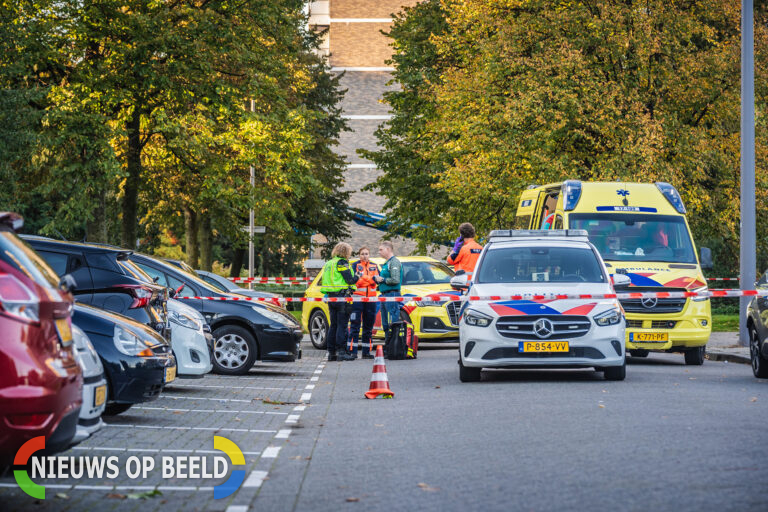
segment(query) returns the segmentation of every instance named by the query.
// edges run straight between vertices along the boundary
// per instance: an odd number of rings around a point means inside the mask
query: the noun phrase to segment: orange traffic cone
[[[381,345],[379,345],[376,352],[371,380],[370,383],[369,390],[365,393],[365,397],[369,399],[374,399],[378,397],[385,398],[394,398],[394,393],[389,389],[389,385],[383,353],[383,349]]]

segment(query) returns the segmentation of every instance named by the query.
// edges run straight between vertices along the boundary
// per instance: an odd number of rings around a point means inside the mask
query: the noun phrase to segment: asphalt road
[[[258,511],[528,510],[539,511],[590,510],[768,510],[766,427],[768,423],[768,382],[754,379],[747,365],[707,361],[703,367],[685,367],[680,355],[657,355],[632,361],[626,382],[607,382],[591,371],[486,371],[481,383],[459,383],[456,350],[422,350],[417,361],[388,361],[387,368],[395,399],[367,400],[362,397],[369,384],[372,361],[324,363],[323,354],[305,346],[305,358],[295,364],[260,364],[246,377],[207,376],[201,380],[176,382],[157,401],[107,421],[112,424],[64,455],[116,454],[122,461],[132,453],[212,453],[212,434],[228,436],[246,453],[246,482],[232,497],[214,501],[211,488],[222,481],[163,480],[155,474],[143,482],[121,477],[118,481],[50,480],[46,501],[36,501],[20,492],[8,475],[0,480],[0,510],[154,510],[166,512],[204,510],[233,512]],[[130,496],[157,488],[163,493],[143,499]]]

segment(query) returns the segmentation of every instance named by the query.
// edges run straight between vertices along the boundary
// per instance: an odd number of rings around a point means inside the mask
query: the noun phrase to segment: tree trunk
[[[133,249],[137,246],[137,216],[138,193],[141,175],[141,153],[142,149],[140,137],[141,133],[141,111],[135,107],[133,114],[126,124],[128,139],[126,154],[126,166],[128,175],[124,187],[124,195],[122,207],[122,232],[121,239],[123,247]]]
[[[89,242],[97,242],[108,243],[108,233],[106,207],[106,190],[101,190],[94,199],[95,206],[93,211],[94,219],[86,223],[86,240]]]
[[[246,248],[238,248],[235,249],[231,268],[230,273],[230,277],[239,277],[243,264],[246,254]]]
[[[197,214],[190,206],[186,205],[184,207],[185,231],[186,247],[187,263],[194,269],[198,269],[198,229]]]
[[[200,214],[198,225],[200,252],[201,266],[204,271],[212,271],[213,256],[212,255],[212,242],[213,244],[211,225],[211,220],[209,214]]]

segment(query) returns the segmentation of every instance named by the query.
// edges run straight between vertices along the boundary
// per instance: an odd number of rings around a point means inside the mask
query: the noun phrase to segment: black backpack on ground
[[[386,358],[391,360],[406,359],[408,351],[408,342],[409,328],[413,332],[412,326],[406,322],[399,321],[391,324],[386,336],[385,341],[384,353]]]

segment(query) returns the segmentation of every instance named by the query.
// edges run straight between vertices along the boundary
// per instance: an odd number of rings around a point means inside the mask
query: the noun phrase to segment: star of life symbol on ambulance
[[[45,436],[39,436],[29,440],[19,448],[13,462],[14,466],[25,466],[25,469],[14,468],[14,477],[21,490],[31,497],[38,499],[45,499],[45,487],[32,481],[32,478],[82,479],[113,480],[119,477],[121,473],[120,459],[116,456],[80,456],[76,457],[56,456],[41,456],[31,457],[34,453],[45,449]],[[171,457],[167,456],[160,457],[161,478],[166,479],[215,479],[226,477],[228,465],[225,457],[215,456],[212,461],[201,455]],[[130,479],[140,479],[145,482],[152,471],[156,469],[154,456],[137,457],[133,456],[125,460],[121,471]],[[226,498],[239,489],[245,478],[245,470],[232,468],[228,480],[214,487],[214,499]],[[245,461],[242,451],[233,441],[220,436],[214,436],[214,449],[224,452],[230,461],[230,468],[234,465],[245,466]],[[26,467],[31,461],[31,476]]]
[[[545,318],[537,320],[534,324],[534,332],[536,336],[542,339],[548,338],[554,331],[554,326],[552,322]]]
[[[619,195],[626,198],[629,194],[630,196],[630,191],[628,190],[624,190],[621,189],[617,190],[617,195]]]

